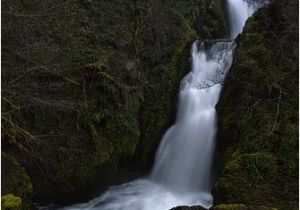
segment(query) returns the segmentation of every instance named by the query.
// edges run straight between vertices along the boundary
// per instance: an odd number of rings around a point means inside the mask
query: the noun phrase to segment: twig
[[[275,128],[278,121],[279,114],[280,110],[280,104],[282,96],[282,91],[279,85],[278,87],[280,91],[277,103],[277,108],[275,120],[273,126],[268,135],[268,136],[272,135],[273,132]]]

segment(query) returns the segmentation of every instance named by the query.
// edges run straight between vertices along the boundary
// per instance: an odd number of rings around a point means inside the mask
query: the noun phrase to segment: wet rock
[[[200,206],[177,206],[179,207],[175,207],[170,210],[206,210],[206,209]]]

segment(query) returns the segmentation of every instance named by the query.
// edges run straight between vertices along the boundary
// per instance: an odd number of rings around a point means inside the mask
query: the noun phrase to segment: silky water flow
[[[191,49],[192,63],[191,71],[182,79],[179,93],[178,106],[176,121],[167,131],[164,135],[156,155],[152,172],[147,178],[140,179],[120,185],[111,187],[100,196],[86,203],[74,205],[62,208],[60,210],[167,210],[173,207],[183,205],[200,205],[206,208],[211,208],[213,199],[211,194],[212,182],[212,163],[215,145],[215,137],[217,129],[216,124],[216,112],[215,107],[218,101],[224,78],[232,62],[233,53],[235,46],[235,42],[231,40],[206,40],[202,41],[196,40],[193,44]],[[242,30],[246,20],[261,4],[248,0],[226,0],[230,22],[231,34],[231,39],[234,39]]]

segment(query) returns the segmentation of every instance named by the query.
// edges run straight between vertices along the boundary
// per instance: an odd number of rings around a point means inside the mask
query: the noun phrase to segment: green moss
[[[188,19],[191,18],[191,14],[195,12],[195,10],[197,10],[199,6],[202,2],[199,0],[194,0],[190,2],[184,1],[177,1],[176,4],[176,8],[182,15],[183,13],[184,18]]]
[[[175,207],[169,210],[205,210],[203,207],[199,206],[177,206],[179,207]]]
[[[214,210],[276,210],[278,209],[264,206],[247,206],[243,204],[222,204],[215,206],[211,209]]]
[[[246,168],[248,175],[252,177],[249,179],[256,181],[256,182],[260,182],[260,180],[266,180],[271,181],[275,178],[277,174],[276,175],[277,170],[276,161],[275,157],[272,155],[259,153],[255,153],[255,154],[244,155],[241,157],[243,162],[242,165]]]
[[[88,63],[95,61],[96,59],[95,54],[91,51],[83,49],[73,49],[70,53],[69,55],[71,59],[75,61],[76,62],[83,63],[90,62]]]
[[[4,210],[21,210],[22,208],[22,199],[19,197],[12,194],[7,194],[3,196],[1,196],[1,208]]]
[[[200,36],[200,38],[205,39],[211,39],[222,38],[227,36],[228,27],[227,27],[225,15],[223,2],[219,0],[214,0],[210,1],[202,1],[199,5],[199,12],[196,19],[195,20],[197,31]]]
[[[219,116],[218,127],[219,150],[221,154],[219,169],[220,176],[216,182],[214,192],[216,203],[244,203],[250,210],[250,206],[267,206],[291,210],[297,208],[298,195],[295,190],[298,185],[298,163],[298,138],[296,130],[298,126],[298,100],[298,91],[294,87],[298,85],[298,67],[296,63],[298,56],[297,48],[292,47],[299,41],[290,32],[295,30],[296,19],[286,16],[286,14],[293,14],[297,12],[292,8],[296,1],[287,1],[281,2],[277,1],[265,8],[261,9],[252,17],[248,20],[243,32],[237,41],[238,44],[232,66],[227,76],[218,107]],[[279,46],[283,46],[280,55],[277,52]],[[286,190],[290,187],[290,191]]]
[[[4,84],[13,84],[4,87],[3,96],[13,103],[3,102],[3,109],[6,119],[11,119],[12,123],[3,123],[2,137],[5,143],[1,149],[18,162],[18,167],[26,170],[34,188],[33,193],[34,200],[42,203],[55,202],[76,202],[87,197],[94,187],[105,188],[119,174],[145,173],[150,169],[158,143],[167,127],[174,121],[177,97],[180,80],[189,69],[190,45],[198,37],[193,22],[200,16],[207,16],[206,29],[210,36],[216,36],[222,27],[221,1],[196,0],[190,1],[162,1],[150,0],[118,2],[114,0],[105,3],[105,8],[102,1],[87,1],[65,2],[51,1],[48,6],[56,9],[45,13],[49,18],[30,18],[20,23],[8,13],[12,9],[17,13],[36,16],[44,10],[44,4],[38,1],[30,2],[8,1],[3,4],[6,18],[3,37],[6,44],[3,55],[8,62],[3,67],[7,80]],[[24,204],[28,202],[22,194],[30,194],[33,190],[24,174],[7,173],[3,176],[5,180],[10,180],[5,186],[5,193],[13,193],[22,198]],[[24,188],[24,192],[14,193]],[[33,138],[28,139],[28,132]],[[23,184],[17,186],[18,181]]]
[[[162,32],[161,37],[169,36],[167,34],[172,33],[176,35],[170,39],[162,39],[160,43],[163,49],[163,50],[139,48],[139,55],[140,59],[145,59],[154,66],[147,72],[148,82],[144,94],[144,100],[140,110],[140,127],[142,132],[135,156],[136,165],[140,168],[146,168],[148,171],[152,165],[155,152],[164,131],[171,124],[175,117],[175,109],[174,104],[176,104],[177,96],[177,91],[179,87],[180,80],[189,69],[188,57],[190,56],[190,46],[197,36],[196,32],[192,26],[191,20],[184,15],[180,9],[169,11],[170,8],[164,8],[172,14],[170,21],[177,24],[172,30],[168,29]],[[163,27],[164,22],[160,20],[160,24],[156,23],[156,27]],[[144,51],[146,51],[148,57],[150,53],[154,56],[143,58]],[[182,2],[182,4],[177,3],[176,6],[183,7],[183,4],[189,4],[189,2]],[[149,43],[152,41],[144,38],[143,41]]]
[[[258,207],[250,207],[249,210],[279,210],[276,208],[268,207],[264,206],[260,206]]]
[[[240,202],[244,202],[248,204],[258,204],[263,205],[269,202],[261,196],[268,192],[268,182],[274,182],[277,175],[277,169],[276,160],[273,155],[268,154],[258,153],[253,154],[244,154],[235,158],[238,158],[226,164],[223,174],[223,177],[218,180],[215,185],[216,197],[220,196],[221,197],[226,198],[227,201],[231,202],[235,201]]]
[[[215,210],[248,210],[247,206],[246,206],[242,204],[223,204],[216,206],[211,209]]]
[[[32,193],[33,189],[32,184],[28,175],[23,167],[21,167],[17,161],[3,152],[1,152],[2,174],[3,172],[2,179],[2,193],[5,194],[10,194],[12,193],[22,198],[25,206],[30,206],[31,204]]]

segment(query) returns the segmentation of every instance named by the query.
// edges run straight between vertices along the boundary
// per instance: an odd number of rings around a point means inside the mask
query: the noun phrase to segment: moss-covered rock
[[[218,149],[219,153],[219,170],[213,193],[216,204],[229,203],[242,203],[248,207],[265,205],[271,208],[286,209],[290,210],[298,208],[298,165],[294,164],[298,162],[298,131],[294,128],[298,127],[298,76],[298,39],[296,35],[298,30],[297,1],[275,1],[267,7],[261,9],[252,17],[248,20],[241,35],[238,40],[238,45],[234,57],[233,64],[227,76],[224,87],[218,107],[219,117]]]
[[[212,0],[210,1],[203,1],[199,4],[198,8],[199,9],[194,12],[195,20],[195,25],[198,33],[202,39],[211,39],[222,38],[228,36],[228,32],[229,30],[228,25],[226,19],[225,5],[224,1],[218,0]]]
[[[3,205],[6,206],[9,210],[8,206],[15,201],[17,201],[22,198],[23,202],[24,209],[29,209],[32,203],[31,202],[33,188],[30,179],[25,170],[16,160],[6,154],[6,153],[2,152],[1,155],[2,177],[1,175],[2,190],[1,194],[6,196],[2,196],[2,201],[7,204]],[[20,206],[22,206],[22,203],[20,203]]]
[[[206,209],[200,206],[180,206],[176,207],[169,210],[204,210]]]
[[[22,208],[22,199],[19,197],[12,194],[7,194],[3,196],[1,196],[1,209],[4,210],[21,210]]]
[[[219,8],[219,1],[208,4],[209,0],[179,1],[141,0],[115,1],[39,1],[25,2],[12,0],[3,3],[3,44],[3,59],[7,61],[3,66],[2,113],[2,150],[26,170],[34,188],[33,192],[34,200],[41,203],[56,202],[74,202],[88,198],[93,190],[98,193],[112,183],[117,183],[147,172],[151,167],[156,148],[163,133],[175,117],[176,101],[180,80],[189,68],[190,45],[198,37],[193,25],[198,15],[207,16],[199,10],[199,5],[205,5],[211,13],[212,23],[219,21],[219,14],[213,14],[214,7]],[[4,185],[5,190],[10,193],[9,186]],[[10,176],[3,174],[5,180]]]
[[[213,210],[248,210],[247,206],[246,206],[242,204],[223,204],[216,206],[211,209]]]
[[[243,204],[221,204],[216,206],[210,209],[213,210],[278,210],[275,208],[271,208],[263,206],[247,206]]]
[[[257,203],[265,203],[264,196],[269,191],[267,182],[274,182],[278,174],[277,172],[276,159],[272,155],[260,153],[255,153],[253,154],[245,154],[241,155],[235,154],[236,159],[234,159],[230,162],[226,163],[223,174],[222,178],[219,178],[215,185],[215,195],[218,199],[220,197],[229,201],[242,201],[246,203],[251,203],[253,199]],[[255,191],[255,193],[251,192]]]

